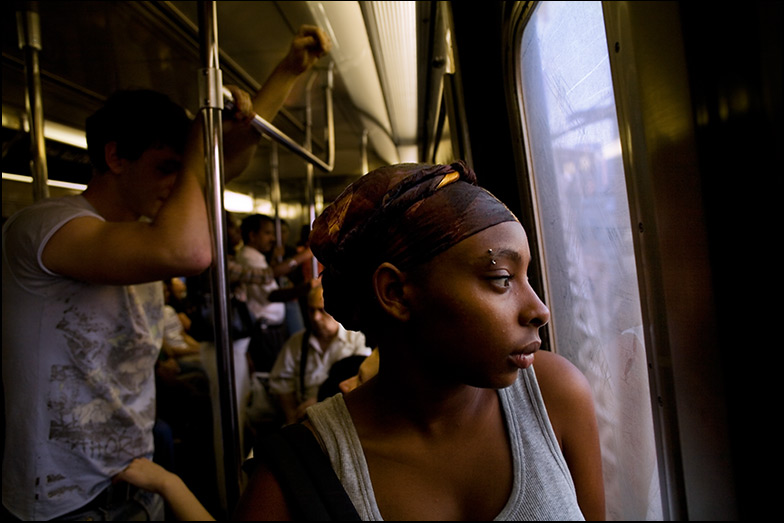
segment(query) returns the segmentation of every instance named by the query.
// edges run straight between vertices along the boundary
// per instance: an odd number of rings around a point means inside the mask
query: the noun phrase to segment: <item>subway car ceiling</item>
[[[221,66],[224,84],[237,84],[251,92],[260,86],[287,50],[293,35],[302,24],[315,24],[325,29],[333,41],[332,53],[318,64],[310,91],[313,155],[327,157],[325,95],[328,64],[334,64],[334,90],[335,160],[332,172],[315,169],[317,197],[327,202],[368,169],[392,162],[421,160],[416,150],[436,150],[433,144],[420,144],[421,127],[439,119],[431,114],[440,104],[418,102],[417,77],[429,87],[428,70],[417,72],[417,64],[431,64],[426,37],[431,31],[431,12],[441,11],[436,2],[248,2],[216,1]],[[44,115],[47,133],[56,125],[82,132],[85,120],[115,89],[142,87],[163,91],[192,112],[198,110],[197,72],[200,68],[198,29],[198,2],[11,2],[3,4],[3,173],[30,175],[25,102],[25,54],[20,48],[15,11],[36,3],[40,22],[40,64]],[[85,184],[91,173],[85,150],[49,137],[46,142],[49,180]],[[264,138],[256,156],[244,174],[226,186],[229,191],[270,199],[272,141]],[[281,147],[279,153],[281,202],[303,203],[307,201],[305,161]],[[307,80],[297,85],[273,124],[299,144],[306,141]],[[3,182],[3,217],[33,201],[30,189]],[[445,60],[435,60],[437,68],[443,69]],[[433,84],[437,95],[441,84]],[[398,31],[386,35],[390,27]]]

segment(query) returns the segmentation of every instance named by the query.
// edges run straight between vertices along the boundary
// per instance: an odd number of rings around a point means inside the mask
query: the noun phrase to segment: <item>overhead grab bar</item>
[[[254,119],[253,124],[259,132],[268,136],[312,164],[327,172],[331,172],[334,168],[334,131],[333,94],[333,69],[334,65],[330,60],[329,64],[325,98],[327,118],[328,145],[327,160],[324,161],[302,147],[269,122],[258,116]],[[162,19],[168,21],[171,25],[170,30],[174,33],[193,37],[198,41],[199,28],[184,14],[170,2],[152,2],[150,3],[141,3],[137,5],[157,9],[164,15]],[[221,60],[231,67],[232,72],[240,78],[242,82],[252,85],[258,85],[233,59],[222,51],[217,52],[222,55]],[[233,99],[230,92],[224,86],[222,92],[224,100],[226,106],[230,106]]]
[[[293,140],[272,124],[257,114],[251,124],[261,133],[268,136],[305,160],[309,163],[318,167],[328,173],[334,169],[335,147],[335,141],[333,99],[333,65],[331,62],[327,70],[327,80],[325,88],[325,95],[328,141],[327,148],[327,160],[325,161],[318,157],[301,145]],[[233,97],[230,91],[224,85],[223,90],[224,100],[228,107],[231,103]]]

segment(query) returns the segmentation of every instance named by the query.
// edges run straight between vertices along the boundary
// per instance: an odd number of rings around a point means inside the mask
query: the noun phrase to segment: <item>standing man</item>
[[[372,350],[366,346],[365,337],[361,332],[348,331],[324,310],[323,288],[319,285],[312,289],[308,295],[308,314],[310,322],[310,330],[305,330],[295,334],[285,343],[270,374],[270,390],[277,398],[286,418],[286,424],[296,423],[308,407],[316,402],[320,385],[325,382],[334,363],[350,356],[369,356]]]
[[[248,349],[251,364],[255,372],[269,372],[284,342],[288,336],[285,324],[286,307],[284,302],[295,299],[306,294],[311,287],[309,282],[299,286],[281,289],[273,277],[265,282],[244,284],[247,305],[256,323]],[[286,275],[313,256],[309,249],[270,267],[263,253],[270,251],[275,246],[276,238],[274,220],[270,217],[259,213],[246,217],[242,222],[240,228],[244,245],[236,255],[236,261],[244,266],[255,269],[270,269],[275,277]]]
[[[158,92],[142,90],[117,92],[87,122],[88,151],[95,171],[83,194],[38,202],[8,219],[3,231],[3,381],[6,405],[6,436],[3,463],[3,504],[16,518],[43,520],[61,517],[84,520],[93,517],[125,520],[163,517],[160,498],[144,491],[133,491],[126,483],[112,485],[112,478],[137,457],[152,457],[155,410],[154,365],[162,343],[163,297],[161,281],[169,277],[196,274],[211,264],[209,228],[204,197],[204,165],[200,122],[190,123],[183,109]],[[290,51],[253,100],[235,89],[236,118],[225,125],[226,180],[237,175],[247,164],[259,139],[249,124],[253,111],[272,120],[296,79],[329,47],[319,30],[308,27],[297,35]]]

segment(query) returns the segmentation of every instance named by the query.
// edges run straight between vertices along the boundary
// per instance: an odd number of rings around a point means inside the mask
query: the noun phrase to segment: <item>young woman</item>
[[[377,169],[350,186],[314,223],[310,247],[325,269],[323,280],[326,309],[348,329],[362,330],[370,343],[377,345],[381,363],[376,377],[345,396],[337,395],[309,409],[306,424],[318,439],[361,519],[371,520],[604,519],[604,501],[599,444],[592,398],[584,376],[565,359],[540,349],[539,328],[549,320],[549,311],[529,285],[526,273],[531,258],[526,235],[520,222],[500,201],[476,185],[475,174],[461,162],[446,166],[407,164]],[[277,477],[262,462],[241,501],[236,517],[288,519],[298,510],[284,497]]]

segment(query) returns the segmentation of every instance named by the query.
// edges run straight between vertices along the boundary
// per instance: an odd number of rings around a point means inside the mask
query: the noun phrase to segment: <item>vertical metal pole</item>
[[[279,248],[283,245],[282,236],[280,214],[280,204],[281,198],[279,174],[278,143],[273,140],[272,145],[270,161],[271,175],[271,198],[274,212],[276,236],[276,244]],[[282,261],[282,254],[278,257],[278,261]]]
[[[367,173],[369,169],[368,158],[368,139],[369,131],[365,128],[362,133],[360,148],[361,164],[361,171],[363,175]]]
[[[328,65],[325,87],[325,96],[326,114],[325,114],[327,126],[326,133],[327,131],[328,149],[327,156],[329,160],[329,167],[328,172],[331,172],[334,165],[335,151],[335,138],[334,115],[333,101],[334,79],[334,62],[330,61]]]
[[[26,89],[25,103],[29,125],[30,147],[30,167],[33,180],[33,197],[34,201],[49,197],[48,183],[48,173],[44,135],[44,123],[39,60],[38,54],[42,47],[41,42],[39,15],[37,9],[37,2],[25,2],[25,11],[17,11],[17,23],[19,47],[24,51],[25,57]]]
[[[316,78],[315,71],[309,78],[306,87],[305,131],[305,141],[304,146],[306,150],[312,151],[312,109],[311,92],[313,84]],[[306,193],[308,197],[308,212],[309,224],[311,229],[316,217],[315,208],[314,167],[312,163],[306,161]],[[318,261],[314,256],[311,260],[311,266],[312,276],[315,280],[318,276]]]
[[[229,333],[228,280],[225,247],[226,227],[223,210],[223,153],[221,111],[223,107],[221,72],[219,66],[219,52],[217,36],[217,11],[215,1],[200,1],[199,26],[203,67],[199,77],[201,113],[203,118],[206,179],[206,199],[210,222],[212,226],[212,250],[213,262],[211,276],[214,322],[220,405],[221,430],[223,442],[227,511],[231,512],[238,501],[241,481],[240,470],[240,452],[233,358],[233,350]]]

